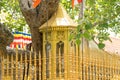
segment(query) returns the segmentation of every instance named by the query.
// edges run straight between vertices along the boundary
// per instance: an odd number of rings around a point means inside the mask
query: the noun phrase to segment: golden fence
[[[84,51],[86,50],[81,51],[80,49],[76,50],[76,52],[72,51],[75,49],[73,48],[71,48],[71,52],[67,53],[63,53],[67,55],[63,55],[63,56],[59,54],[57,55],[56,56],[50,53],[48,54],[50,55],[42,54],[42,56],[39,52],[39,54],[34,53],[34,55],[31,51],[31,53],[18,54],[18,53],[17,49],[15,54],[8,54],[2,58],[1,64],[0,78],[1,78],[0,80],[120,80],[120,56],[119,56],[112,54],[107,53],[100,50],[94,50]]]
[[[41,80],[40,77],[41,79],[40,75],[41,77],[41,70],[40,72],[41,68],[41,58],[39,54],[36,55],[34,52],[34,56],[32,52],[28,53],[27,52],[23,54],[21,53],[22,54],[18,54],[18,50],[17,49],[15,54],[8,54],[3,57],[1,63],[1,78],[0,80]]]

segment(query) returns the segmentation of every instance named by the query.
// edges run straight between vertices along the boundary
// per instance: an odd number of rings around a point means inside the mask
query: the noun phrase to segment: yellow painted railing
[[[37,54],[35,52],[33,57],[33,53],[27,54],[28,53],[22,54],[18,54],[18,52],[16,49],[16,54],[7,54],[7,55],[3,57],[1,64],[1,75],[0,80],[120,80],[120,56],[109,54],[101,51],[95,50],[90,50],[89,52],[89,56],[87,55],[88,51],[86,54],[84,50],[83,52],[85,53],[83,55],[80,50],[77,50],[75,54],[74,50],[73,52],[74,48],[71,48],[71,52],[69,52],[69,55],[67,55],[61,56],[60,54],[57,56],[52,56],[52,53],[49,53],[49,58],[44,57],[46,56],[41,57],[41,53]],[[56,57],[56,59],[53,58]],[[57,59],[58,62],[56,62]],[[55,61],[53,61],[54,59]]]

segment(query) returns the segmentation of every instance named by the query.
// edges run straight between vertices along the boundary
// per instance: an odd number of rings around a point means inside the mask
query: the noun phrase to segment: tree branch
[[[30,27],[39,27],[40,26],[47,21],[47,15],[46,17],[47,11],[46,11],[47,9],[49,13],[48,14],[48,18],[49,18],[53,15],[56,10],[57,10],[58,6],[60,0],[48,0],[50,1],[42,0],[42,1],[38,7],[34,9],[33,7],[32,9],[32,2],[33,4],[32,0],[19,0],[20,6],[22,12],[24,17],[25,17],[26,21]]]
[[[94,23],[93,22],[93,27],[94,27],[102,23],[104,23],[104,21],[102,20]],[[108,21],[113,19],[117,17],[119,15],[115,15],[109,18],[107,18]]]

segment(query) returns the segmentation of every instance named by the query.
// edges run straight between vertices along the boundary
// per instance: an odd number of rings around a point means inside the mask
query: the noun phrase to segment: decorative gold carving
[[[57,40],[64,40],[65,38],[65,32],[63,31],[58,31],[56,36]]]

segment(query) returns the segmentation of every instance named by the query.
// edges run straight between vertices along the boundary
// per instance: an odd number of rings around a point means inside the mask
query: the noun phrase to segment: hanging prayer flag
[[[77,0],[79,4],[80,2],[81,4],[82,0]]]
[[[13,48],[22,48],[20,49],[25,48],[26,48],[26,45],[32,42],[31,38],[31,34],[20,32],[13,32],[14,38],[13,42],[10,44],[10,47]]]
[[[72,7],[73,9],[74,5],[76,5],[82,2],[82,0],[72,0]]]
[[[34,4],[33,2],[33,8],[35,8],[40,4],[41,0],[33,0]]]

